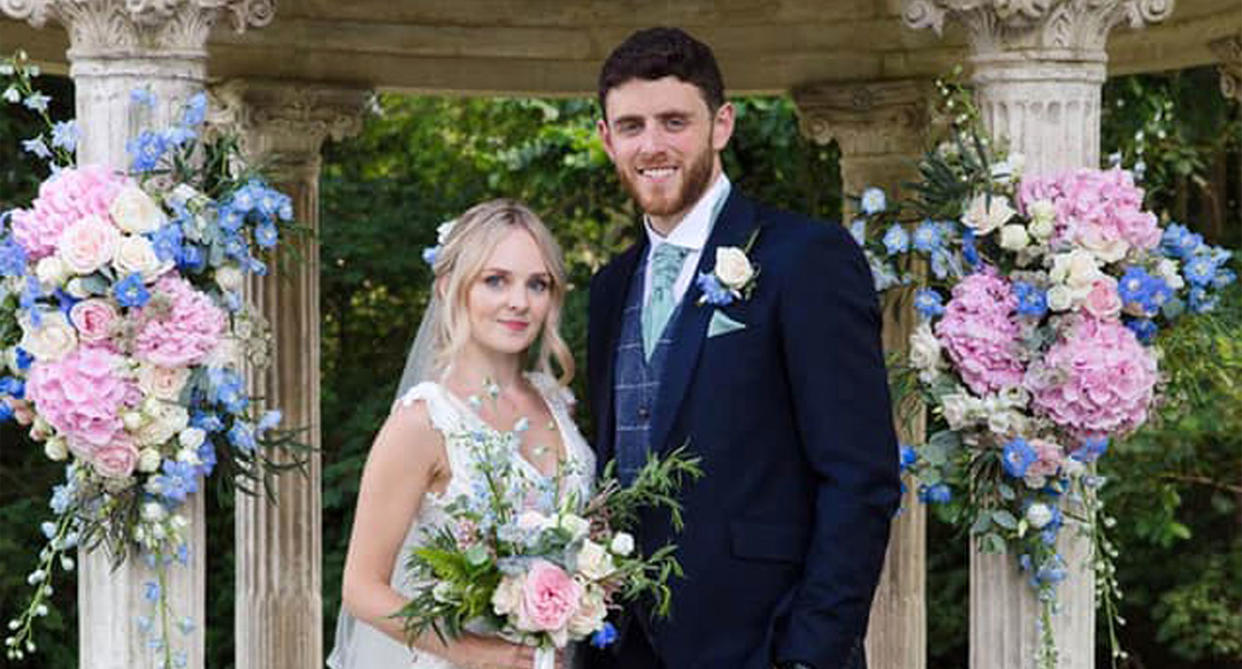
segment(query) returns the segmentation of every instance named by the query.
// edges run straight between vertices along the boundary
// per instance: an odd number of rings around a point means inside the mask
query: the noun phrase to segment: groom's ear
[[[606,118],[602,118],[597,121],[597,133],[609,158],[615,162],[615,154],[614,149],[611,144],[611,137]]]
[[[734,129],[735,115],[735,109],[731,102],[726,101],[715,113],[712,126],[712,149],[718,152],[724,150],[730,140]]]

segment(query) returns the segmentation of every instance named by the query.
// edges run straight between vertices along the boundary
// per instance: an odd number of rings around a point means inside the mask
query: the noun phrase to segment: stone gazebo
[[[1099,164],[1100,88],[1107,75],[1220,64],[1222,94],[1242,100],[1242,0],[1147,0],[612,0],[299,0],[276,4],[275,0],[1,0],[0,38],[6,51],[22,47],[47,71],[66,73],[76,82],[81,160],[123,166],[125,142],[141,123],[168,121],[191,92],[208,85],[213,95],[212,121],[241,131],[247,151],[273,165],[275,180],[295,198],[299,220],[317,225],[321,143],[357,131],[369,90],[465,95],[593,95],[596,70],[610,49],[636,28],[660,24],[680,25],[714,46],[731,93],[793,94],[805,132],[819,142],[839,142],[845,191],[857,193],[865,183],[896,189],[923,147],[931,80],[960,63],[967,66],[988,125],[1028,157],[1028,173]],[[287,476],[279,483],[279,506],[242,498],[237,507],[236,662],[241,669],[299,669],[322,666],[319,461],[314,461],[309,479]],[[255,284],[250,293],[272,320],[278,353],[272,373],[254,382],[286,410],[288,425],[313,425],[312,441],[318,443],[319,354],[318,263],[309,262],[292,279]],[[918,669],[925,666],[924,515],[912,499],[896,523],[884,578],[873,608],[868,654],[878,669]],[[150,666],[132,611],[140,610],[145,567],[132,560],[115,575],[103,556],[82,557],[79,581],[81,666],[100,669]],[[970,658],[972,669],[1019,669],[1033,653],[1036,608],[1026,586],[1003,556],[972,556]],[[1078,558],[1064,591],[1065,610],[1055,619],[1064,668],[1093,666],[1093,585]],[[180,610],[202,621],[205,600],[202,496],[197,497],[192,568],[177,571],[171,590]],[[131,88],[149,85],[162,105],[146,112],[128,105]],[[886,340],[897,347],[907,320],[899,304],[889,306]],[[203,667],[202,624],[190,637],[191,668]],[[1081,559],[1086,546],[1066,545],[1067,554]]]

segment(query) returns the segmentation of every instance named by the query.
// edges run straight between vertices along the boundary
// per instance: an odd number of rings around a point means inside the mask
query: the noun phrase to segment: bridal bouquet
[[[888,207],[883,192],[870,188],[860,200],[862,216],[854,225],[855,236],[864,244],[880,289],[912,283],[920,266],[926,283],[914,292],[914,307],[921,319],[911,336],[904,380],[917,388],[940,428],[923,445],[903,451],[903,464],[917,475],[921,499],[946,503],[959,494],[963,519],[983,550],[1011,553],[1044,605],[1040,663],[1050,668],[1057,661],[1049,617],[1056,609],[1056,587],[1069,567],[1058,549],[1058,533],[1073,525],[1090,536],[1101,604],[1111,625],[1115,620],[1116,584],[1111,560],[1115,552],[1100,526],[1109,524],[1096,493],[1103,480],[1094,466],[1112,441],[1141,428],[1160,399],[1161,375],[1157,333],[1183,317],[1212,310],[1220,290],[1236,279],[1229,251],[1210,246],[1181,224],[1161,225],[1155,215],[1143,208],[1143,191],[1123,169],[1079,169],[1041,176],[1023,176],[1021,156],[1002,154],[978,128],[969,96],[948,94],[958,112],[950,139],[924,158],[913,209],[917,223]],[[883,230],[868,240],[866,227]]]
[[[172,617],[164,591],[165,569],[174,562],[186,562],[190,553],[182,505],[217,468],[227,485],[261,482],[277,465],[267,458],[266,446],[292,447],[289,436],[272,431],[281,419],[280,411],[261,411],[246,389],[243,365],[265,365],[268,344],[265,323],[241,297],[246,273],[263,274],[267,267],[252,254],[276,246],[279,228],[292,220],[292,201],[257,179],[222,169],[229,161],[228,143],[205,143],[198,139],[207,101],[201,92],[187,102],[181,124],[160,131],[146,130],[131,142],[132,174],[71,162],[77,133],[72,121],[51,124],[46,113],[47,98],[31,88],[31,73],[20,56],[3,67],[15,79],[4,96],[42,114],[52,128],[52,146],[41,136],[24,143],[27,151],[50,162],[53,170],[30,205],[3,214],[0,228],[0,420],[17,419],[52,461],[67,463],[65,483],[51,492],[52,519],[42,524],[48,542],[28,580],[35,590],[24,613],[10,621],[6,649],[10,660],[36,650],[32,627],[46,612],[56,570],[72,570],[71,548],[105,546],[117,565],[134,549],[157,575],[145,588],[156,615],[144,619],[150,645],[168,668],[184,657],[172,649],[171,628],[192,629],[191,620]],[[149,91],[136,90],[132,104],[155,106]]]
[[[570,491],[561,491],[564,469],[551,479],[535,483],[514,466],[521,430],[506,433],[477,431],[462,437],[482,483],[449,504],[447,526],[430,529],[429,541],[407,557],[417,589],[410,602],[399,612],[410,639],[432,629],[442,638],[459,636],[464,631],[494,635],[538,647],[537,666],[551,666],[553,650],[573,641],[589,640],[601,648],[616,639],[616,632],[605,616],[622,599],[629,600],[645,594],[655,597],[657,615],[668,615],[669,603],[668,578],[682,575],[670,544],[645,557],[638,553],[631,533],[641,506],[663,507],[671,513],[674,526],[680,530],[681,520],[676,494],[684,481],[701,476],[697,458],[687,458],[680,448],[663,459],[651,458],[630,487],[622,488],[611,475],[611,462],[595,494],[586,499]]]

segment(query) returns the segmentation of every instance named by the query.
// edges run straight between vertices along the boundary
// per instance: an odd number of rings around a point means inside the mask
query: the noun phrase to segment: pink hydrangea
[[[32,368],[27,387],[28,396],[41,416],[81,452],[89,453],[117,442],[123,430],[120,414],[123,407],[136,405],[142,397],[134,382],[120,373],[124,361],[122,357],[106,349],[93,346],[82,346],[59,361],[36,363]]]
[[[198,364],[218,346],[226,323],[225,313],[213,303],[209,296],[195,289],[188,281],[175,275],[166,275],[155,284],[151,301],[161,301],[161,306],[149,305],[139,310],[137,316],[141,325],[135,341],[135,355],[141,360],[165,367],[181,367]]]
[[[1156,216],[1142,210],[1143,190],[1135,185],[1130,172],[1118,168],[1102,170],[1084,168],[1048,177],[1025,178],[1019,188],[1018,200],[1021,211],[1028,212],[1030,205],[1039,200],[1052,201],[1056,214],[1055,240],[1064,240],[1100,253],[1112,262],[1131,247],[1145,250],[1153,248],[1160,242],[1161,233]]]
[[[1154,397],[1158,374],[1156,360],[1128,328],[1118,322],[1085,318],[1065,331],[1064,336],[1050,348],[1040,364],[1032,364],[1023,385],[1032,393],[1032,406],[1077,438],[1106,435],[1121,435],[1134,430],[1145,422]]]
[[[66,168],[40,185],[39,193],[29,209],[15,211],[12,218],[13,237],[26,251],[32,263],[55,253],[62,231],[86,216],[95,215],[106,221],[110,220],[108,212],[110,205],[122,188],[131,181],[127,177],[96,164],[73,168]]]
[[[992,270],[967,276],[953,288],[951,299],[945,308],[945,315],[935,326],[935,333],[949,355],[962,379],[973,392],[981,395],[1001,389],[1020,385],[1023,377],[1023,366],[1018,358],[1019,341],[1019,326],[1012,317],[1018,302],[1006,281],[997,277]]]

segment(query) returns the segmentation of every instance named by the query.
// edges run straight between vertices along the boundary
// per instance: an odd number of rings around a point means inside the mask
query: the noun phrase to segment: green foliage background
[[[361,468],[371,440],[388,410],[410,341],[425,306],[430,275],[419,255],[434,240],[436,226],[482,199],[505,196],[524,200],[543,216],[565,247],[572,284],[563,330],[579,361],[584,359],[586,284],[592,272],[638,234],[637,215],[594,136],[594,105],[588,100],[457,99],[379,96],[360,136],[326,147],[321,185],[324,636],[330,647],[339,601],[340,578]],[[1122,584],[1126,592],[1124,641],[1139,659],[1130,666],[1171,669],[1242,666],[1242,391],[1242,300],[1235,293],[1218,317],[1165,342],[1176,395],[1152,429],[1113,450],[1107,460],[1110,502],[1116,514]],[[1188,211],[1220,194],[1205,189],[1222,156],[1232,155],[1232,182],[1240,185],[1238,110],[1215,93],[1215,72],[1201,70],[1111,80],[1105,89],[1104,153],[1121,152],[1127,164],[1144,159],[1153,206],[1160,212]],[[739,99],[738,127],[726,157],[726,171],[738,187],[770,203],[827,220],[838,220],[842,202],[836,148],[811,145],[798,132],[794,110],[788,99]],[[0,427],[0,540],[0,613],[10,615],[26,595],[25,577],[41,544],[37,524],[48,516],[46,494],[61,473],[9,423]],[[946,669],[966,666],[966,540],[943,522],[929,526],[928,586],[930,667]],[[209,492],[208,667],[232,667],[233,535],[231,503]],[[4,209],[27,203],[42,176],[16,151],[17,140],[34,134],[32,121],[11,106],[0,117],[0,203]],[[21,667],[67,667],[76,665],[75,584],[66,580],[57,589],[58,612],[49,621],[42,653]],[[1224,222],[1207,231],[1214,241],[1238,247],[1242,241],[1242,210],[1235,191]],[[65,79],[46,79],[60,119],[72,113],[71,91]]]

